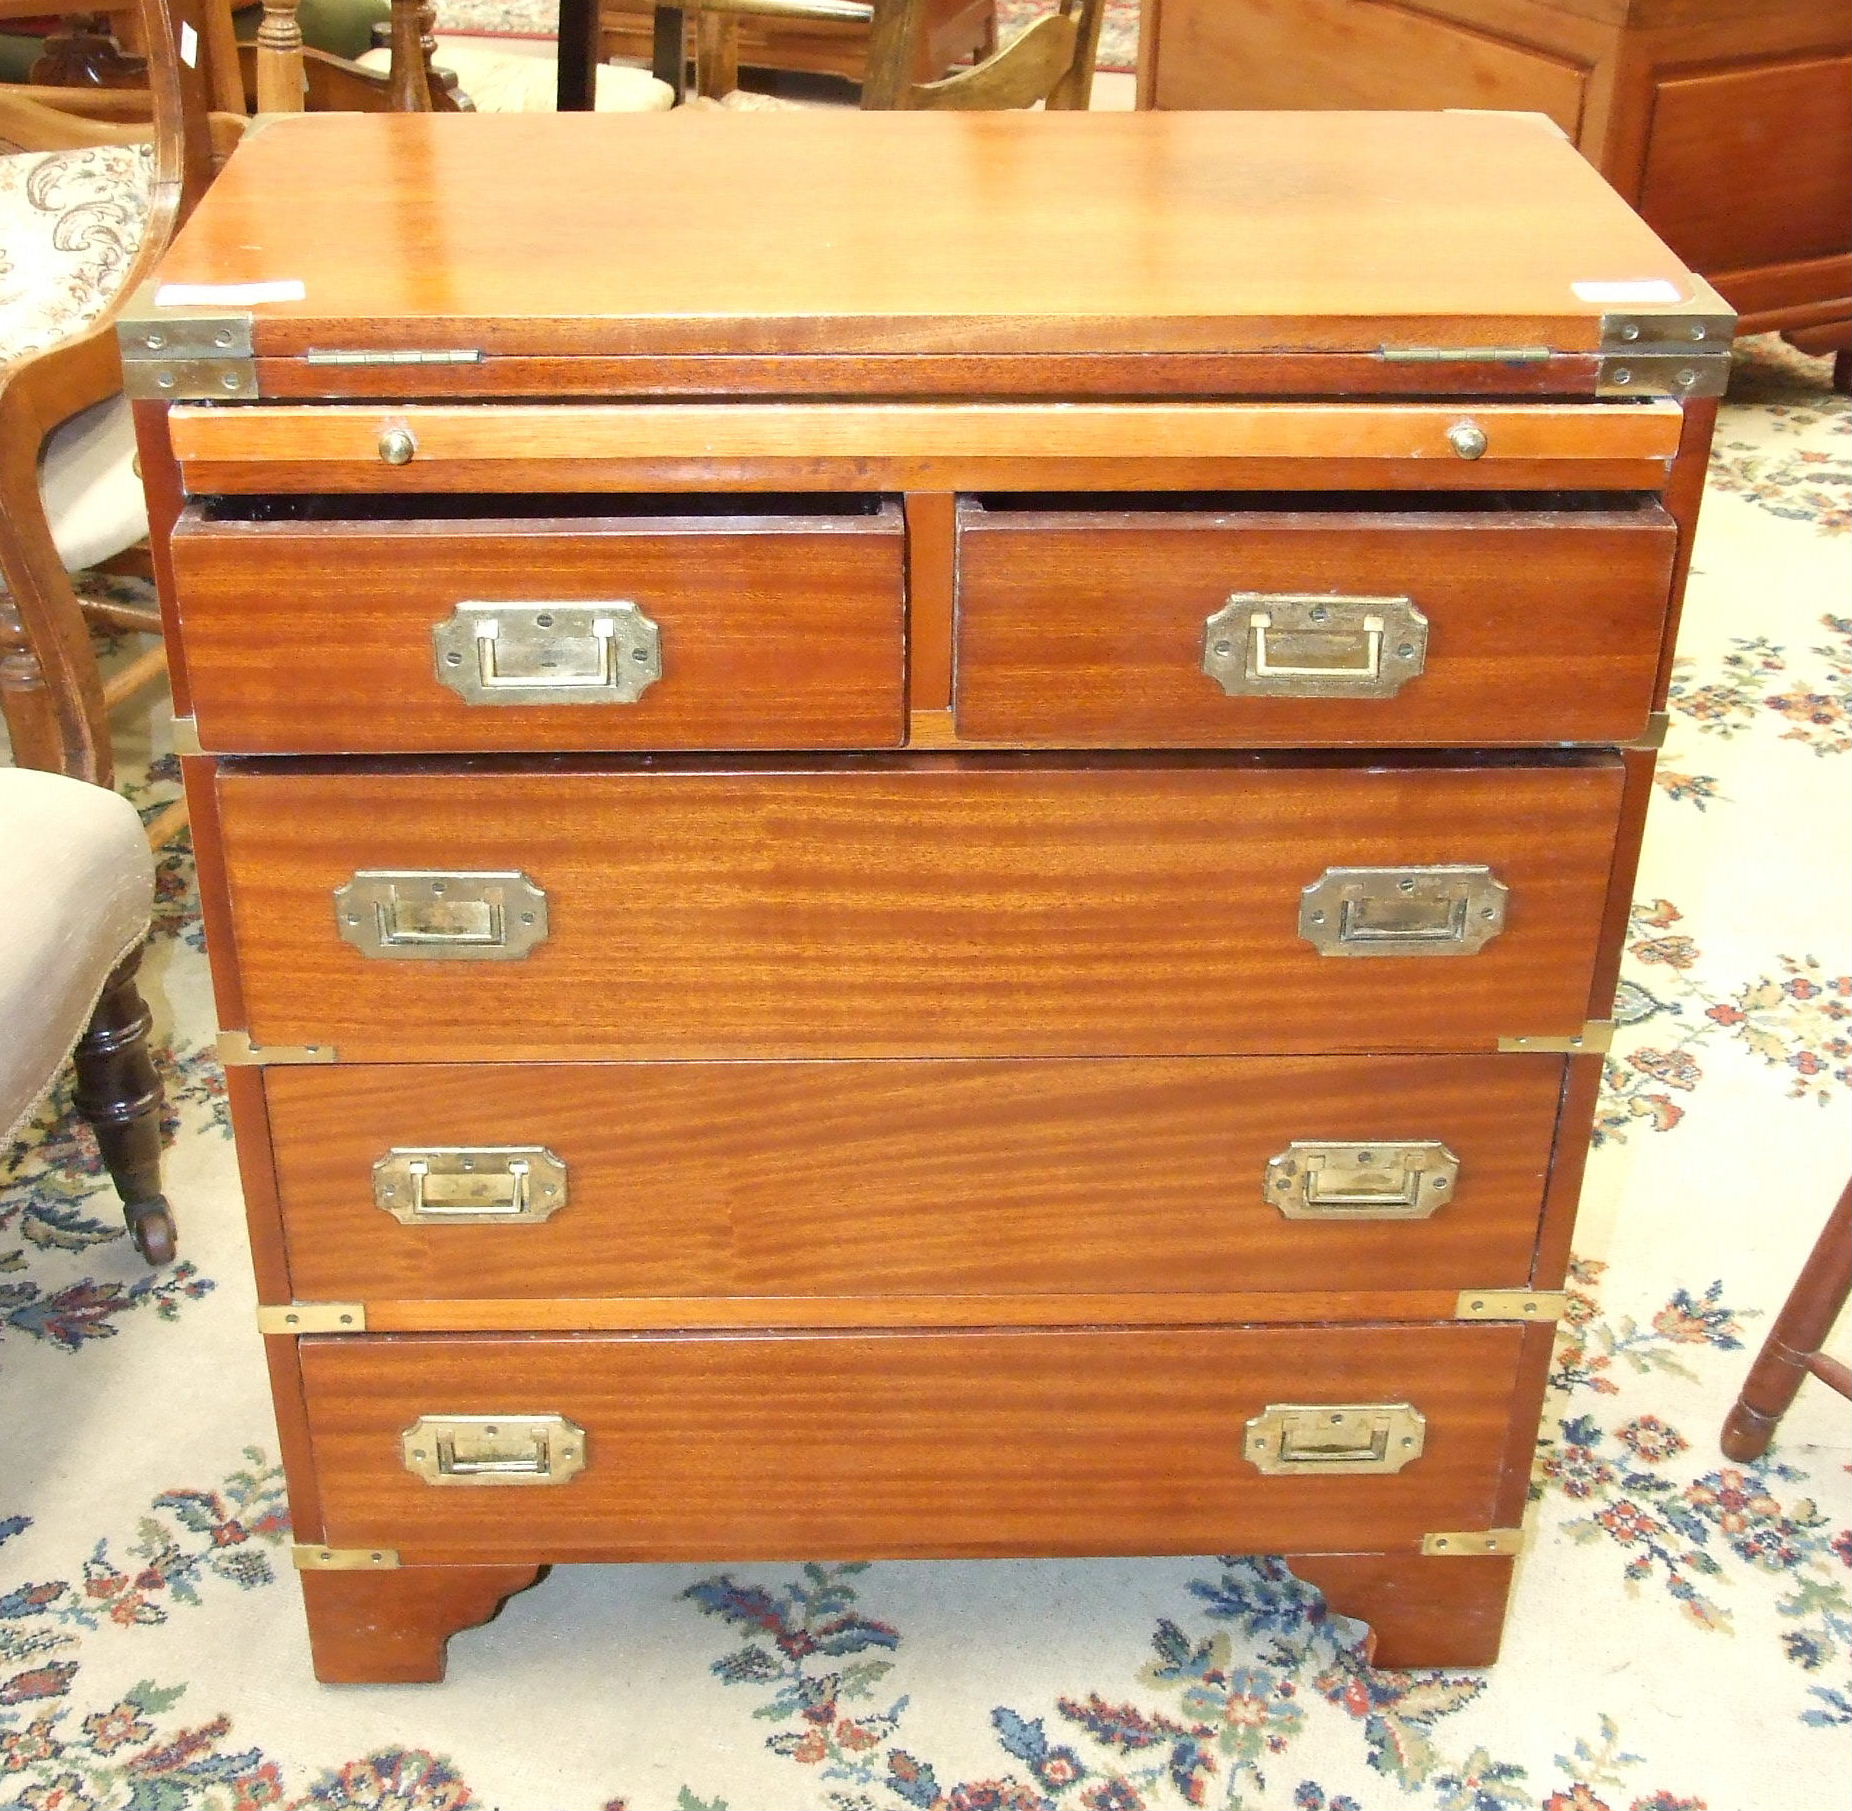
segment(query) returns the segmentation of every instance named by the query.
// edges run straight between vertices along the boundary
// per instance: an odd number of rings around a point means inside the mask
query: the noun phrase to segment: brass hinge
[[[307,1545],[296,1545],[291,1548],[291,1558],[296,1571],[351,1571],[397,1569],[401,1564],[398,1551],[390,1548],[370,1549],[346,1549]]]
[[[484,350],[473,348],[415,350],[311,349],[304,353],[304,363],[313,366],[354,366],[465,365],[481,363],[485,358]]]
[[[1580,1054],[1604,1054],[1611,1048],[1616,1025],[1610,1020],[1588,1021],[1581,1032],[1567,1036],[1521,1035],[1499,1037],[1497,1047],[1500,1052],[1561,1053]]]
[[[246,1030],[228,1030],[218,1033],[217,1053],[223,1067],[334,1063],[337,1059],[336,1049],[331,1045],[288,1046],[254,1044]]]
[[[1506,1556],[1520,1553],[1525,1543],[1522,1528],[1502,1528],[1480,1531],[1448,1531],[1424,1535],[1420,1549],[1424,1555],[1441,1557]]]
[[[1492,347],[1393,347],[1384,345],[1377,354],[1384,362],[1425,364],[1458,363],[1534,364],[1549,362],[1553,351],[1547,346]]]
[[[1637,738],[1623,745],[1630,750],[1655,751],[1662,749],[1669,733],[1670,716],[1668,712],[1658,711],[1650,714],[1642,734]]]
[[[358,1302],[293,1302],[279,1305],[260,1305],[256,1310],[259,1332],[264,1335],[285,1336],[325,1333],[359,1332],[366,1330],[366,1305]]]
[[[1496,1290],[1468,1290],[1460,1293],[1456,1301],[1455,1319],[1480,1321],[1552,1321],[1561,1317],[1566,1307],[1566,1291]]]
[[[203,752],[198,733],[196,720],[192,715],[182,716],[176,715],[172,720],[171,728],[172,752],[176,755],[198,755]]]
[[[259,396],[253,351],[253,317],[250,310],[154,309],[147,290],[132,300],[116,324],[126,396],[141,400],[255,400]]]

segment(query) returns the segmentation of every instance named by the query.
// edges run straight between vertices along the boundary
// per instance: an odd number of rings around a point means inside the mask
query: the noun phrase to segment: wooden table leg
[[[595,69],[602,60],[600,7],[597,0],[559,0],[558,53],[556,104],[559,111],[592,111],[595,107]]]
[[[1847,1368],[1822,1354],[1820,1348],[1852,1291],[1852,1184],[1847,1184],[1755,1362],[1722,1431],[1721,1445],[1726,1457],[1743,1462],[1759,1459],[1767,1450],[1778,1425],[1806,1376],[1815,1375],[1843,1394],[1848,1394]]]

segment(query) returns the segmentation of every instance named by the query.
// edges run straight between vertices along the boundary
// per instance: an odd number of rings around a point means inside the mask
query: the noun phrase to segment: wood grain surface
[[[904,729],[904,531],[898,503],[871,504],[873,514],[595,515],[497,514],[494,498],[465,513],[383,517],[358,502],[349,516],[304,510],[294,519],[235,520],[195,503],[171,542],[201,742],[225,751],[350,753],[566,749],[895,746]],[[463,602],[579,603],[632,601],[660,628],[663,675],[634,704],[474,705],[437,679],[431,633]]]
[[[1304,508],[1283,497],[1272,507],[1207,507],[1194,511],[1019,507],[961,503],[956,719],[961,734],[981,740],[1086,746],[1480,744],[1623,741],[1640,735],[1651,707],[1676,531],[1670,516],[1653,504],[1598,510],[1419,509],[1382,499],[1372,508]],[[1430,621],[1425,670],[1392,698],[1231,698],[1203,670],[1205,621],[1236,592],[1406,596]]]
[[[761,488],[883,490],[1219,487],[1524,486],[1657,489],[1679,444],[1680,412],[1669,400],[1618,407],[1556,401],[1472,404],[1469,417],[1487,435],[1484,455],[1463,460],[1447,437],[1463,419],[1460,404],[1406,403],[786,402],[592,403],[374,406],[176,405],[170,415],[172,437],[190,492],[697,489]],[[386,464],[378,448],[390,429],[410,430],[418,449],[408,463]]]
[[[491,353],[1088,352],[1367,350],[1393,344],[1595,346],[1602,306],[1574,296],[1577,279],[1655,279],[1692,294],[1686,272],[1561,138],[1525,118],[1482,114],[865,114],[813,108],[780,114],[303,116],[279,122],[241,145],[168,256],[166,281],[212,285],[299,278],[305,299],[256,307],[256,349],[267,357],[349,347],[478,347]],[[468,395],[473,375],[459,367],[453,393]]]
[[[1612,755],[1529,757],[1482,765],[1313,763],[1261,756],[944,756],[679,759],[589,768],[267,771],[222,764],[217,778],[225,862],[250,1034],[261,1044],[333,1044],[347,1060],[1048,1055],[1157,1055],[1492,1049],[1502,1034],[1569,1035],[1583,1026],[1620,797],[1621,767]],[[1486,863],[1511,891],[1505,930],[1473,956],[1351,960],[1321,955],[1297,934],[1301,891],[1332,865]],[[551,935],[521,961],[371,959],[339,937],[332,894],[358,870],[522,870],[550,896]]]
[[[1504,1326],[1377,1327],[841,1335],[305,1338],[302,1357],[330,1545],[396,1547],[406,1560],[680,1560],[1378,1550],[1416,1546],[1427,1531],[1490,1527],[1523,1329]],[[422,1414],[562,1414],[586,1430],[587,1469],[564,1486],[434,1488],[404,1469],[399,1435]],[[1411,1401],[1427,1418],[1425,1451],[1402,1471],[1388,1476],[1262,1476],[1242,1455],[1244,1423],[1271,1403]]]
[[[273,1069],[264,1076],[295,1295],[315,1299],[466,1297],[953,1295],[1524,1287],[1528,1282],[1544,1179],[1549,1168],[1563,1058],[1498,1054],[1490,1057],[734,1064],[454,1065]],[[567,1164],[569,1204],[544,1223],[403,1225],[373,1202],[372,1165],[394,1147],[543,1144]],[[1460,1180],[1437,1213],[1423,1220],[1287,1220],[1267,1198],[1267,1163],[1306,1137],[1361,1144],[1440,1138],[1461,1160]]]

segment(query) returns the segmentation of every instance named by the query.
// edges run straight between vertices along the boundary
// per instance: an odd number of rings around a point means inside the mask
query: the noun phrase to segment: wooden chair
[[[933,81],[916,81],[920,47],[929,21],[929,0],[720,0],[700,0],[688,8],[695,20],[697,93],[714,99],[737,88],[737,26],[741,17],[867,21],[870,37],[861,105],[868,110],[956,109],[967,110],[1023,109],[1042,103],[1051,109],[1083,110],[1088,107],[1105,0],[1059,0],[1058,11],[1041,18],[976,66]]]
[[[113,778],[107,712],[125,698],[159,680],[165,667],[157,648],[105,683],[89,638],[92,620],[112,629],[158,630],[156,613],[79,601],[67,570],[118,554],[144,534],[113,328],[116,310],[153,267],[235,137],[239,121],[211,119],[203,70],[183,63],[176,51],[181,29],[200,32],[199,0],[138,0],[146,45],[144,89],[0,88],[0,140],[50,158],[9,158],[7,180],[22,217],[9,226],[10,249],[24,259],[38,246],[51,270],[5,312],[0,333],[0,699],[18,765],[57,771],[107,786]],[[154,827],[165,839],[185,818],[171,813]],[[71,505],[54,522],[46,498]]]
[[[1852,1397],[1852,1370],[1820,1349],[1852,1292],[1852,1184],[1847,1184],[1768,1337],[1723,1428],[1721,1447],[1728,1458],[1747,1463],[1766,1453],[1780,1421],[1792,1403],[1804,1378],[1814,1376],[1843,1396]]]

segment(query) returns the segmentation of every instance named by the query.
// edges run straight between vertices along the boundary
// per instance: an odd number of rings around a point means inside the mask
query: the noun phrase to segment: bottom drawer
[[[1525,1350],[1551,1338],[1545,1326],[1381,1326],[837,1334],[336,1337],[303,1339],[300,1355],[327,1544],[395,1548],[407,1560],[660,1561],[1387,1550],[1415,1546],[1429,1532],[1486,1529],[1517,1518],[1538,1404]],[[1393,1472],[1338,1469],[1373,1437],[1362,1419],[1325,1438],[1316,1425],[1296,1427],[1287,1471],[1271,1475],[1250,1458],[1250,1421],[1275,1405],[1401,1404],[1420,1413],[1413,1454]],[[534,1481],[534,1433],[519,1418],[557,1416],[547,1457],[567,1481]],[[1409,1437],[1404,1420],[1386,1438],[1398,1461]],[[459,1432],[423,1418],[485,1418]],[[433,1483],[409,1467],[461,1469]]]

